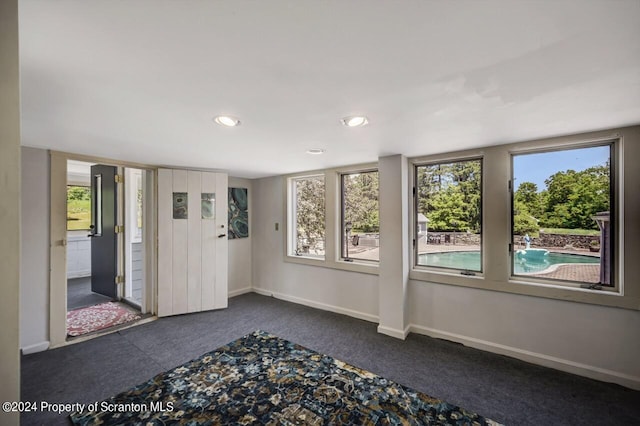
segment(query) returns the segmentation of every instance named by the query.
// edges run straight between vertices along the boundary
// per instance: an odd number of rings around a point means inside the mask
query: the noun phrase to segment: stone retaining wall
[[[599,244],[600,238],[598,235],[579,235],[549,234],[541,232],[539,237],[531,237],[531,247],[545,247],[590,249],[593,240]],[[428,243],[438,244],[467,245],[480,245],[481,241],[481,236],[477,234],[462,232],[428,232]],[[363,235],[359,236],[359,245],[368,246],[378,246],[379,241],[376,235]],[[518,245],[525,246],[524,236],[514,235],[514,242]],[[424,240],[424,234],[419,237]]]
[[[481,242],[481,236],[477,234],[462,232],[428,232],[427,237],[429,242],[435,242],[458,245],[479,245]]]
[[[531,237],[531,247],[547,247],[589,249],[591,247],[592,241],[596,241],[599,246],[600,237],[597,235],[575,235],[553,234],[547,234],[541,232],[539,237]],[[479,245],[481,242],[481,236],[477,234],[462,232],[428,232],[428,242],[433,243],[443,243],[459,245]],[[514,242],[523,246],[525,245],[524,236],[515,235]]]
[[[541,232],[539,237],[531,237],[531,247],[556,247],[561,248],[570,247],[584,249],[589,249],[593,241],[596,241],[599,246],[600,238],[598,235],[575,235],[553,234],[549,234]],[[514,236],[514,241],[518,244],[525,245],[523,236]]]
[[[356,235],[352,237],[352,245],[359,245],[369,247],[379,247],[379,235]]]

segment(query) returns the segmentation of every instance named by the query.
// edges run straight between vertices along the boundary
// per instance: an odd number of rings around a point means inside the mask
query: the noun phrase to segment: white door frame
[[[145,233],[144,237],[145,247],[146,305],[148,312],[155,315],[156,311],[157,267],[156,242],[157,231],[156,220],[156,198],[155,177],[157,173],[156,168],[146,165],[119,161],[108,159],[61,152],[50,151],[50,252],[49,333],[50,348],[66,345],[67,283],[66,251],[67,237],[66,221],[67,211],[66,187],[67,183],[67,160],[74,160],[122,167],[123,166],[149,170],[152,177],[145,185],[145,202],[149,203],[149,208],[145,209]]]

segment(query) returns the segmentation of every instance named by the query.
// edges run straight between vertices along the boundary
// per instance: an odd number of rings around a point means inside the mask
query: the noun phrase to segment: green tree
[[[463,209],[465,213],[465,228],[458,230],[465,231],[469,230],[475,232],[480,232],[481,214],[481,164],[480,160],[472,160],[453,163],[451,167],[453,178],[463,195],[464,204]]]
[[[610,188],[609,163],[605,165],[592,167],[579,172],[572,170],[556,173],[546,180],[547,189],[544,198],[542,221],[542,226],[575,229],[597,229],[597,224],[591,217],[600,211],[608,211],[610,207]]]
[[[91,191],[89,187],[77,186],[67,186],[67,200],[91,200]]]
[[[520,200],[514,198],[514,215],[513,230],[514,234],[519,235],[530,234],[535,236],[539,234],[539,227],[538,222],[530,213],[526,204]]]
[[[379,205],[378,201],[379,187],[379,176],[377,171],[348,174],[342,176],[343,187],[344,217],[344,222],[351,222],[353,227],[354,232],[379,232]]]
[[[465,231],[471,227],[468,220],[467,206],[464,201],[464,195],[459,187],[455,185],[450,185],[445,189],[438,192],[433,195],[430,201],[432,209],[427,214],[430,228],[437,231]]]
[[[519,185],[517,190],[514,195],[514,202],[519,202],[526,206],[527,212],[537,218],[542,215],[542,207],[540,201],[540,195],[536,184],[531,182],[524,182]]]
[[[325,237],[325,186],[323,177],[313,177],[309,178],[298,179],[295,181],[296,199],[296,208],[297,250],[302,252],[302,246],[307,245],[317,251],[321,250],[322,244]]]
[[[569,198],[568,207],[571,217],[571,223],[573,228],[589,229],[598,229],[597,224],[591,217],[597,213],[610,210],[610,189],[609,168],[605,166],[600,166],[596,167],[592,167],[581,172],[578,182]]]
[[[481,160],[470,160],[457,162],[422,166],[418,167],[416,176],[418,204],[418,211],[426,216],[429,220],[429,228],[436,231],[466,231],[479,232],[481,221]]]

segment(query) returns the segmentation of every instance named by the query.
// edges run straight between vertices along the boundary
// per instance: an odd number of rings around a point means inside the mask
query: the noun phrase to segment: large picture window
[[[584,287],[613,286],[612,271],[614,225],[612,156],[613,144],[609,143],[605,145],[513,155],[512,206],[512,276],[530,277],[579,283]]]
[[[460,270],[464,275],[482,271],[482,246],[481,242],[482,232],[482,159],[467,160],[433,164],[418,165],[415,170],[416,196],[416,265]]]
[[[289,205],[291,216],[289,242],[289,255],[316,257],[325,257],[325,186],[324,175],[306,177],[292,178],[290,182],[290,190]]]
[[[379,188],[379,182],[378,171],[366,171],[341,175],[341,197],[342,201],[341,228],[341,237],[342,259],[346,261],[358,260],[371,261],[379,261],[379,204],[378,200]]]

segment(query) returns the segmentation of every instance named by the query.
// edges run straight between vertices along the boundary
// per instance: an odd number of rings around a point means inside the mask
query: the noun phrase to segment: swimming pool
[[[460,252],[450,252],[424,253],[418,255],[418,264],[424,266],[431,266],[476,271],[480,270],[480,251],[462,251]],[[515,255],[514,264],[514,274],[533,273],[539,272],[557,264],[575,263],[598,264],[600,261],[599,257],[571,254],[550,252],[541,259],[533,259],[519,258]]]

